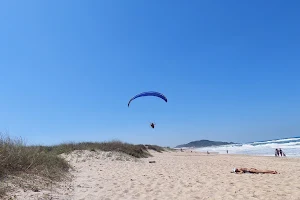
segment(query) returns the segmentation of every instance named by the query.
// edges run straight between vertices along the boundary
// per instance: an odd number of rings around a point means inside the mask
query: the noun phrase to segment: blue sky
[[[54,144],[71,141],[104,141],[116,139],[132,143],[149,143],[167,146],[171,146],[201,139],[241,142],[296,136],[300,135],[300,24],[299,1],[188,1],[93,1],[12,1],[0,2],[0,77],[0,131],[10,135],[24,138],[30,144]],[[136,99],[128,109],[128,100],[137,93],[151,90],[160,92],[168,96],[168,103],[154,97]],[[149,128],[149,121],[155,121],[157,125],[155,129]]]

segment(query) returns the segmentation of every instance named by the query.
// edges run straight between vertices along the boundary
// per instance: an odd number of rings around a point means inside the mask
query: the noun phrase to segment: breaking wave
[[[277,148],[281,148],[286,155],[286,156],[291,157],[300,157],[300,137],[295,137],[291,138],[279,139],[274,140],[260,141],[242,144],[234,144],[230,145],[218,146],[199,148],[195,149],[195,150],[203,152],[209,151],[210,152],[216,152],[220,154],[226,154],[228,149],[229,154],[247,154],[251,155],[270,156],[274,156],[275,154],[275,149]]]

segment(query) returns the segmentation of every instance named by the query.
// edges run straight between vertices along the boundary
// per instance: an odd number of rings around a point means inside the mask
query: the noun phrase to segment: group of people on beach
[[[276,157],[281,156],[286,156],[284,152],[283,152],[281,148],[277,149],[276,147],[275,151],[275,155]]]

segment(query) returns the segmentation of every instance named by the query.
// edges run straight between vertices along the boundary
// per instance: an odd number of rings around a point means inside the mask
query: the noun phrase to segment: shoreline
[[[221,153],[217,151],[208,151],[210,154],[227,155],[245,155],[245,156],[248,155],[254,156],[271,157],[277,157],[273,154],[260,154],[248,153],[250,154],[242,153],[231,153],[229,152],[228,154],[225,152],[224,154],[223,152]],[[197,152],[205,154],[207,154],[207,151],[208,150],[201,151],[200,149],[202,148],[186,148],[182,150],[185,151],[190,151]],[[285,156],[277,156],[279,159],[279,157],[288,158],[286,157],[291,158],[300,158],[300,154],[294,155],[288,154]],[[180,149],[175,149],[178,150],[180,153]]]
[[[278,159],[299,159],[300,161],[300,155],[298,156],[293,156],[289,155],[285,156],[279,156],[277,157],[273,155],[260,155],[250,154],[234,153],[230,153],[226,154],[226,153],[213,152],[209,152],[209,154],[205,153],[207,152],[201,151],[197,151],[193,150],[193,152],[185,152],[188,153],[198,153],[202,155],[211,155],[228,156],[239,156],[244,157],[242,156],[249,157],[256,157],[269,158],[273,158],[271,157]],[[180,153],[180,150],[179,151]]]
[[[235,153],[230,153],[226,154],[226,153],[213,152],[209,152],[210,154],[225,155],[237,155],[252,156],[267,157],[283,158],[299,158],[300,160],[300,155],[294,155],[278,156],[276,157],[275,155],[271,155],[267,154],[269,155],[257,154],[251,154]],[[197,151],[197,152],[206,154],[206,152],[201,151]]]

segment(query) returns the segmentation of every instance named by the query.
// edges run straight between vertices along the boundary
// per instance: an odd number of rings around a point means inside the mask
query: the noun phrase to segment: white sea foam
[[[226,154],[228,149],[229,154],[247,154],[251,155],[270,156],[274,156],[275,154],[275,149],[277,148],[281,148],[286,155],[286,156],[291,157],[300,157],[300,138],[288,138],[284,139],[272,140],[265,141],[261,141],[243,144],[238,144],[221,146],[211,147],[200,148],[194,149],[201,152],[205,152],[207,151],[212,152],[216,152],[220,154]]]

